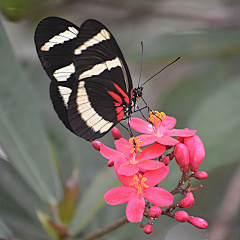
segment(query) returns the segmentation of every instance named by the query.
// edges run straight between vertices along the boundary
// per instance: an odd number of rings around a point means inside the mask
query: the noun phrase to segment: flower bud
[[[111,133],[114,139],[117,140],[121,138],[122,137],[119,130],[115,127],[114,126],[111,130]]]
[[[180,222],[186,222],[189,218],[189,216],[187,212],[185,211],[179,211],[175,213],[174,216],[175,219]]]
[[[62,222],[67,225],[71,220],[75,212],[75,208],[77,199],[79,195],[78,173],[76,170],[75,170],[72,175],[70,179],[67,181],[63,196],[63,198],[59,205],[59,215]]]
[[[97,150],[98,151],[100,151],[100,146],[101,148],[102,143],[98,141],[93,141],[92,144],[93,148]]]
[[[113,160],[109,160],[107,164],[109,168],[110,167],[113,167],[114,165],[114,161]]]
[[[183,208],[192,206],[195,202],[195,200],[193,194],[190,192],[189,192],[185,195],[187,196],[178,203],[178,207]]]
[[[207,221],[201,218],[195,217],[191,217],[193,216],[189,217],[188,222],[192,224],[194,226],[200,229],[204,229],[208,227],[208,225]]]
[[[192,172],[196,173],[198,170],[200,164],[205,156],[205,151],[204,146],[199,136],[197,135],[193,135],[195,136],[184,138],[184,143],[186,146],[189,152],[189,164]]]
[[[194,174],[194,177],[197,179],[201,179],[199,180],[203,179],[206,179],[208,176],[207,172],[201,171],[202,172],[198,172]]]
[[[153,206],[149,209],[148,214],[153,218],[157,218],[161,215],[162,211],[158,206]]]
[[[170,161],[170,157],[169,156],[165,156],[162,158],[162,162],[167,166],[168,165]]]
[[[144,227],[144,231],[147,235],[148,234],[152,233],[153,229],[152,225],[148,224],[147,223]]]
[[[183,172],[187,172],[189,163],[189,153],[187,148],[183,143],[179,143],[175,146],[174,153],[175,159],[178,165],[180,166],[180,170]]]

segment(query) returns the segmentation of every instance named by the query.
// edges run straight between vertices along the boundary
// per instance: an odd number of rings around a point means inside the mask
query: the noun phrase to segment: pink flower
[[[167,116],[163,113],[159,113],[158,111],[151,111],[149,119],[151,123],[148,122],[141,119],[136,118],[132,118],[130,122],[130,127],[137,131],[137,132],[144,133],[143,135],[139,136],[142,142],[144,142],[140,145],[143,146],[148,145],[155,142],[165,145],[173,146],[180,142],[177,139],[170,137],[173,136],[187,137],[195,135],[196,131],[197,130],[179,129],[173,129],[173,128],[176,124],[176,118]]]
[[[114,139],[116,140],[121,138],[122,137],[119,130],[115,127],[114,126],[111,130],[111,133]]]
[[[198,179],[202,179],[200,180],[205,179],[209,176],[208,175],[207,172],[202,171],[200,172],[196,172],[194,175],[195,178]]]
[[[149,210],[148,212],[149,216],[153,218],[157,218],[161,215],[162,211],[158,206],[152,206]]]
[[[108,204],[113,205],[123,204],[128,202],[126,209],[126,215],[129,222],[141,222],[145,208],[145,199],[157,206],[167,207],[173,203],[173,195],[167,191],[154,185],[158,184],[168,173],[169,169],[167,166],[163,166],[159,169],[150,171],[150,170],[142,174],[138,173],[133,176],[125,176],[121,175],[120,181],[126,186],[122,186],[114,188],[105,193],[104,198]]]
[[[197,217],[190,216],[188,220],[188,222],[192,224],[194,226],[200,229],[204,229],[208,227],[208,225],[207,221],[201,218]]]
[[[187,212],[185,211],[179,211],[175,213],[174,216],[175,219],[180,222],[186,222],[189,218],[189,216]]]
[[[180,169],[182,172],[186,172],[188,171],[189,159],[189,152],[186,146],[182,143],[179,143],[175,146],[174,151],[174,156],[177,163],[180,167]]]
[[[152,225],[148,224],[147,223],[144,227],[144,231],[147,235],[148,234],[152,233],[153,229]]]
[[[189,165],[193,173],[197,173],[199,166],[205,156],[205,151],[204,146],[199,136],[197,135],[193,135],[195,136],[184,138],[184,144],[187,148],[189,152]]]
[[[178,202],[177,206],[181,208],[189,207],[193,205],[195,202],[194,195],[190,192],[187,193],[185,198]]]
[[[125,138],[121,138],[115,141],[116,150],[109,148],[102,144],[100,148],[100,153],[112,163],[113,161],[117,174],[123,174],[121,175],[131,176],[137,173],[138,171],[155,170],[163,166],[163,163],[153,160],[149,160],[160,156],[164,153],[166,148],[160,144],[155,144],[148,147],[142,150],[139,147],[140,143],[136,137],[133,145],[133,139],[131,139],[130,144]],[[137,151],[141,151],[138,154]]]

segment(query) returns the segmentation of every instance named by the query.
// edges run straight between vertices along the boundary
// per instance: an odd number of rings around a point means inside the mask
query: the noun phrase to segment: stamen
[[[147,179],[147,178],[142,176],[140,173],[138,177],[136,174],[135,174],[132,180],[134,181],[131,184],[130,182],[130,186],[134,185],[135,189],[139,192],[137,193],[141,193],[143,188],[147,188],[150,186],[146,185],[145,181],[146,183]]]
[[[137,152],[135,153],[139,152],[137,151],[142,152],[141,148],[140,150],[140,145],[143,143],[140,138],[141,137],[133,137],[128,140],[130,144],[131,145],[126,145],[127,148],[131,148],[130,153]]]
[[[166,117],[166,114],[164,112],[160,112],[160,113],[157,111],[150,111],[149,114],[149,119],[154,125],[158,125],[161,124],[162,120]]]

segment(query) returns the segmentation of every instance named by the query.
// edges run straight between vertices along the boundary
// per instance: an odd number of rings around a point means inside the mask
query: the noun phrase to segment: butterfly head
[[[142,97],[142,93],[143,87],[140,87],[133,89],[133,96],[130,100],[130,102],[129,107],[125,110],[125,114],[127,117],[131,115],[135,110],[136,103],[138,98]]]
[[[142,93],[143,87],[139,87],[134,89],[133,90],[133,99],[137,99],[136,100],[141,97],[142,97]]]

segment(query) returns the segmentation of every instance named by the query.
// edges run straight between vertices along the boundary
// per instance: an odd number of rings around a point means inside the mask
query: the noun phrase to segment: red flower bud
[[[189,217],[188,222],[192,224],[194,226],[200,229],[204,229],[208,227],[208,225],[207,221],[201,218],[195,217],[191,217],[193,216]]]
[[[198,172],[194,174],[194,177],[197,179],[205,179],[209,176],[208,175],[206,172],[202,171],[200,172]]]
[[[182,143],[180,143],[175,146],[174,153],[175,159],[177,163],[180,167],[180,170],[183,172],[187,172],[189,163],[189,153],[187,147]]]
[[[119,130],[115,127],[114,126],[111,130],[111,133],[114,139],[117,140],[121,138],[122,137]]]
[[[144,227],[144,231],[147,235],[148,234],[152,233],[153,229],[152,225],[148,224],[147,223]]]
[[[192,206],[195,202],[195,200],[193,194],[190,192],[189,192],[185,195],[187,196],[178,203],[178,207],[183,208]]]
[[[165,156],[162,158],[162,162],[167,166],[168,165],[170,161],[170,157],[169,156]]]
[[[153,206],[149,209],[148,214],[153,218],[157,218],[161,215],[162,211],[158,206]]]
[[[188,149],[189,153],[189,164],[192,172],[196,173],[200,164],[205,156],[205,151],[204,146],[199,136],[197,135],[193,135],[195,136],[184,138],[184,143]]]
[[[97,150],[98,151],[100,151],[100,146],[101,148],[102,143],[98,141],[93,141],[92,144],[93,148]]]
[[[110,167],[113,167],[114,165],[114,161],[113,160],[109,160],[107,164],[109,168]]]
[[[175,213],[174,216],[175,219],[180,222],[186,222],[189,218],[189,216],[187,212],[185,211],[179,211]]]

